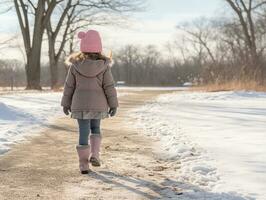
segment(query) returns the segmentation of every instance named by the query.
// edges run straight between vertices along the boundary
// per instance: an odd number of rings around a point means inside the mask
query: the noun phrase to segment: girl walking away
[[[111,73],[110,66],[111,60],[101,54],[102,50],[102,45],[100,36],[98,32],[94,30],[90,30],[86,32],[79,32],[78,37],[80,40],[80,52],[71,55],[66,61],[69,65],[69,71],[65,82],[63,95],[61,103],[64,112],[67,116],[71,111],[71,117],[77,120],[79,127],[79,143],[76,148],[79,158],[79,167],[82,174],[87,174],[89,171],[89,161],[94,166],[100,166],[100,160],[99,156],[102,134],[101,135],[100,125],[101,119],[114,116],[116,113],[118,105],[117,93],[114,85],[114,81]]]

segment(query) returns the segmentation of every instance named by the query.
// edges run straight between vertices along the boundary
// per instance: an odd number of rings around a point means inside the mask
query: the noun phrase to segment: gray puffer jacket
[[[113,108],[118,107],[118,103],[117,94],[116,90],[114,86],[114,82],[110,67],[110,60],[97,60],[85,59],[87,60],[73,62],[70,66],[64,87],[64,91],[61,103],[62,107],[70,107],[72,112],[79,111],[85,111],[108,112],[108,107]]]

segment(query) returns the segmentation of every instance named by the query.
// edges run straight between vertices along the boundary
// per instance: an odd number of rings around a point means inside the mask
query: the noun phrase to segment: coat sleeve
[[[72,99],[73,94],[75,90],[76,84],[75,76],[73,70],[74,70],[73,65],[71,65],[68,71],[68,72],[64,86],[64,90],[63,95],[61,102],[61,106],[70,108],[71,107]]]
[[[113,77],[111,71],[110,67],[108,66],[106,71],[104,72],[103,77],[103,87],[108,103],[108,104],[110,108],[114,108],[118,107],[118,103],[117,92],[115,88],[115,85]]]

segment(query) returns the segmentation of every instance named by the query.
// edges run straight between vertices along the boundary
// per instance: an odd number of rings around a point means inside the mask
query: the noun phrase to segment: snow
[[[123,91],[182,91],[187,89],[189,88],[181,87],[138,87],[122,86],[118,86],[117,89],[122,92]]]
[[[6,88],[0,88],[0,155],[6,152],[10,149],[12,144],[18,143],[27,140],[26,136],[34,134],[39,133],[42,129],[47,127],[51,121],[59,116],[63,116],[61,107],[60,103],[62,92],[49,92],[47,87],[45,88],[45,92],[25,91],[23,87],[15,88],[15,91],[11,91]],[[118,96],[120,97],[131,94],[135,91],[154,90],[162,90],[164,89],[169,90],[174,88],[166,88],[144,87],[118,87]]]
[[[49,124],[50,120],[62,115],[62,110],[60,106],[60,101],[62,93],[49,92],[39,93],[26,93],[12,94],[4,95],[0,96],[0,126],[1,130],[0,139],[0,155],[6,152],[10,149],[10,145],[16,143],[20,142],[26,139],[25,137],[34,133],[37,133],[41,131],[41,129],[47,127]]]
[[[40,133],[43,129],[47,128],[52,121],[58,117],[64,117],[60,103],[62,95],[62,92],[27,92],[23,91],[14,93],[10,92],[6,94],[0,96],[0,155],[6,153],[12,146],[12,145],[23,141],[27,141],[27,136]],[[131,94],[126,92],[119,92],[118,95],[119,97]]]
[[[178,196],[179,200],[204,199],[220,199],[231,200],[255,199],[262,200],[266,199],[266,136],[265,132],[266,116],[266,93],[238,91],[234,92],[227,92],[207,93],[179,91],[183,88],[175,88],[173,93],[161,95],[154,101],[150,102],[135,110],[133,115],[137,120],[137,126],[142,133],[159,139],[163,154],[167,160],[178,161],[178,173],[172,174],[178,187],[184,190],[182,195]],[[62,92],[23,93],[0,95],[0,154],[7,152],[14,144],[26,140],[27,136],[36,134],[47,127],[51,121],[58,117],[64,116],[60,104]],[[122,87],[118,89],[120,96],[127,95],[135,91],[154,90],[173,90],[173,88],[149,88],[145,87],[135,88]],[[171,190],[166,189],[165,193],[173,197]],[[173,180],[164,180],[168,182]]]
[[[160,140],[162,150],[166,155],[169,160],[180,160],[181,164],[180,171],[177,177],[178,181],[185,182],[189,182],[206,190],[218,194],[205,199],[247,199],[266,199],[266,124],[266,93],[238,91],[234,92],[218,92],[214,93],[194,92],[188,92],[184,91],[159,96],[155,101],[149,102],[143,106],[135,110],[133,115],[138,120],[137,127],[142,134],[147,134]],[[234,198],[225,195],[232,194],[237,194]],[[198,200],[203,197],[196,195]],[[219,198],[217,195],[223,193]]]

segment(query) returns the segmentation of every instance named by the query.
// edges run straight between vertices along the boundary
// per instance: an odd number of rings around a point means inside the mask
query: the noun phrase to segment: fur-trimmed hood
[[[65,63],[68,67],[72,66],[82,75],[88,77],[94,77],[96,76],[103,71],[108,67],[111,67],[112,63],[111,59],[107,57],[105,57],[105,60],[101,59],[97,60],[93,60],[88,58],[83,60],[79,60],[76,58],[76,54],[72,54],[66,59]]]
[[[111,62],[109,59],[105,61],[103,60],[96,60],[86,59],[82,61],[77,61],[72,63],[73,67],[77,70],[77,72],[84,76],[89,77],[95,77],[102,72],[105,71]]]

